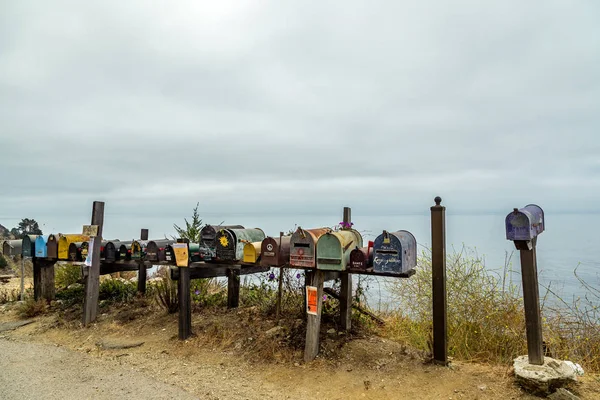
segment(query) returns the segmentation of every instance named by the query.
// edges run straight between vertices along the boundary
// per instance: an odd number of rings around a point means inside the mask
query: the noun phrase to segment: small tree
[[[26,235],[41,235],[42,231],[39,227],[38,222],[33,219],[23,218],[16,227],[11,230],[11,234],[17,239],[22,239]]]
[[[184,218],[185,223],[186,225],[185,229],[180,227],[176,224],[173,225],[176,231],[179,238],[188,239],[190,243],[200,243],[200,233],[202,225],[202,221],[200,218],[198,212],[199,204],[198,202],[196,206],[193,210],[192,221],[190,222]]]

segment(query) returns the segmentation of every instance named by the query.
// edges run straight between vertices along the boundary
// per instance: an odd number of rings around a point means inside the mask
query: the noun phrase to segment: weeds
[[[156,301],[161,306],[170,314],[175,313],[179,310],[177,283],[171,279],[168,267],[160,267],[156,275],[161,279],[156,283],[155,290]]]
[[[60,289],[67,288],[71,285],[76,283],[80,283],[82,279],[81,268],[80,266],[68,263],[64,263],[64,264],[56,266],[55,271],[55,286]]]
[[[20,299],[20,290],[18,289],[7,289],[3,288],[1,289],[0,290],[0,304],[2,304],[19,301]]]
[[[46,313],[48,309],[48,306],[46,301],[42,299],[35,301],[31,296],[22,303],[17,307],[17,311],[19,315],[23,318],[30,318]]]

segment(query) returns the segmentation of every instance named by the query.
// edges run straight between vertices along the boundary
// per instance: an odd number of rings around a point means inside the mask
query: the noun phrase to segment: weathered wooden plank
[[[100,258],[100,251],[102,236],[104,217],[104,202],[94,201],[92,213],[91,225],[98,225],[98,236],[93,238],[93,244],[88,248],[91,253],[91,266],[89,267],[85,283],[85,292],[82,323],[86,326],[95,321],[97,317],[99,292]]]
[[[358,305],[354,304],[353,303],[352,307],[361,313],[368,316],[380,324],[383,325],[385,324],[385,321],[374,314]],[[342,297],[332,288],[324,288],[324,293],[325,293],[339,300]]]
[[[54,261],[42,259],[33,258],[34,286],[34,299],[37,300],[44,299],[48,301],[54,300],[55,296],[55,290]]]
[[[340,300],[340,321],[342,329],[348,331],[351,329],[352,295],[352,274],[351,273],[340,275],[341,285]],[[351,225],[351,207],[344,207],[343,212],[343,222]],[[362,247],[362,244],[357,247]]]
[[[535,243],[530,250],[521,249],[520,253],[523,288],[523,296],[525,312],[527,344],[528,348],[528,360],[530,364],[537,365],[542,365],[544,362],[544,358],[542,332],[542,323],[539,302],[539,293],[536,252]]]
[[[138,262],[139,267],[138,270],[138,274],[137,291],[141,294],[145,294],[146,290],[146,282],[147,280],[146,267],[143,262]],[[148,236],[149,234],[148,229],[141,229],[140,238],[142,240],[148,240]]]
[[[435,200],[436,205],[431,207],[432,252],[432,292],[433,314],[433,357],[436,364],[447,365],[448,361],[447,348],[447,304],[446,281],[446,248],[445,207],[441,205],[441,197],[436,197]]]
[[[228,284],[228,307],[229,309],[233,308],[237,308],[239,305],[240,280],[240,269],[233,269],[231,268],[227,270]]]
[[[178,293],[179,309],[179,323],[178,336],[180,340],[185,340],[190,337],[192,333],[191,314],[191,304],[190,281],[190,269],[187,267],[179,267]]]
[[[319,351],[319,338],[321,318],[322,309],[323,295],[324,272],[316,269],[310,276],[310,286],[313,286],[317,288],[317,308],[316,315],[307,314],[307,322],[306,339],[304,356],[304,360],[307,362],[314,360]]]
[[[197,279],[217,277],[227,277],[227,269],[239,269],[239,275],[246,275],[269,271],[269,267],[263,267],[259,266],[247,267],[242,268],[230,265],[218,265],[213,267],[202,266],[204,267],[189,268],[190,272],[190,279]],[[171,269],[171,276],[172,280],[179,280],[179,273],[178,269]]]

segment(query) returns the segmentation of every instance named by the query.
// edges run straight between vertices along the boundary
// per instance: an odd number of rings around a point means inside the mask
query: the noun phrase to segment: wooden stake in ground
[[[341,274],[340,308],[341,328],[344,330],[349,331],[351,328],[352,295],[352,294],[352,273]],[[343,222],[351,226],[351,211],[350,207],[344,207],[343,214]]]
[[[146,266],[142,257],[138,263],[138,274],[137,291],[141,294],[145,294],[146,290],[146,283],[147,273]],[[141,229],[140,240],[148,241],[149,235],[148,229]]]
[[[102,238],[102,232],[104,217],[104,202],[94,201],[93,206],[91,225],[98,227],[96,236],[90,238],[91,243],[89,247],[89,252],[91,252],[91,264],[87,269],[88,271],[85,283],[85,292],[82,324],[86,326],[95,321],[97,317],[99,290],[100,256],[100,250]]]

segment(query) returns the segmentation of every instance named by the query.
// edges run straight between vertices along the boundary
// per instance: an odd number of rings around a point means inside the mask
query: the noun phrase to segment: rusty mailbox
[[[407,273],[415,268],[417,263],[417,245],[415,237],[410,232],[403,230],[392,232],[385,231],[375,239],[373,249],[374,253],[373,266],[373,271],[380,273],[402,274]]]
[[[22,240],[22,256],[25,257],[34,257],[35,255],[35,242],[38,235],[25,235]]]
[[[280,267],[290,262],[290,249],[292,236],[283,236],[279,238],[268,237],[264,239],[261,245],[261,257],[260,266],[267,266]]]
[[[290,254],[290,266],[314,268],[316,267],[316,254],[317,242],[321,236],[331,231],[331,228],[321,228],[305,230],[300,227],[291,235]]]
[[[253,264],[257,263],[261,256],[261,247],[262,241],[259,242],[245,243],[243,250],[243,263],[249,263]]]
[[[542,208],[534,204],[530,204],[520,209],[515,208],[512,212],[507,215],[505,221],[507,240],[516,241],[531,241],[544,231],[545,228],[544,215]]]
[[[265,236],[264,232],[258,228],[250,228],[246,229],[222,229],[217,233],[216,242],[216,258],[220,261],[238,261],[243,259],[243,249],[245,244],[264,240]]]
[[[48,237],[46,244],[47,258],[50,259],[57,259],[58,257],[58,246],[59,236],[53,234],[49,234]]]
[[[47,258],[47,246],[48,236],[46,235],[38,235],[35,241],[35,257],[38,258]]]
[[[67,234],[65,235],[61,235],[58,241],[58,260],[69,260],[69,247],[71,243],[85,242],[89,241],[89,236],[78,234]]]
[[[342,271],[346,269],[348,265],[351,251],[356,247],[363,247],[363,239],[359,232],[353,229],[345,229],[337,231],[331,231],[322,236],[318,239],[316,251],[317,264],[317,269]]]
[[[22,240],[8,240],[3,243],[3,247],[2,251],[4,256],[9,256],[13,257],[22,254]]]

